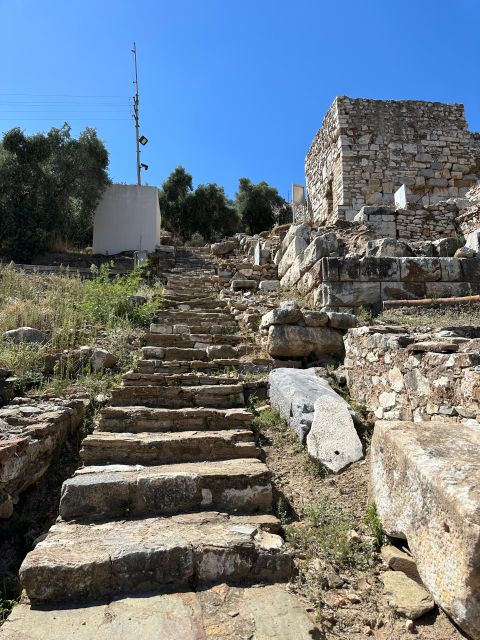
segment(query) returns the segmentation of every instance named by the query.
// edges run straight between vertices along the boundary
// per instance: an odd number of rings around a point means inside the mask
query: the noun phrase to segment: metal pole
[[[134,118],[135,122],[136,142],[136,155],[137,177],[137,182],[138,186],[141,186],[141,174],[140,153],[139,130],[139,102],[138,81],[137,58],[136,44],[134,41],[132,52],[134,56],[135,78],[134,83],[136,87],[135,97],[133,98],[134,102]]]

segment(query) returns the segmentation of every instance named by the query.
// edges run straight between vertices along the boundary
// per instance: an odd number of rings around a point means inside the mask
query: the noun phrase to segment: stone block
[[[342,281],[356,281],[360,280],[360,257],[357,255],[353,256],[349,256],[342,258],[338,258],[338,265],[339,279]]]
[[[394,281],[400,279],[400,262],[398,258],[392,257],[384,257],[371,256],[360,259],[359,270],[359,280],[364,281]]]
[[[319,263],[319,273],[321,281],[327,282],[334,281],[339,281],[340,277],[339,273],[343,258],[331,257],[320,259]]]
[[[449,238],[442,238],[433,242],[435,252],[438,257],[453,257],[458,248],[462,245],[458,238],[454,237]]]
[[[269,396],[272,407],[278,410],[282,417],[296,433],[303,443],[312,425],[314,413],[314,405],[323,388],[320,380],[312,369],[303,370],[287,368],[277,368],[269,373]]]
[[[373,495],[380,519],[387,534],[393,537],[406,539],[417,564],[419,575],[436,602],[468,634],[476,638],[480,637],[480,594],[478,587],[480,580],[480,431],[479,425],[470,425],[428,422],[418,423],[394,421],[376,421],[372,443],[371,478]]]
[[[318,461],[334,473],[338,473],[363,457],[362,445],[355,429],[349,405],[330,386],[326,380],[320,379],[321,387],[321,392],[314,404],[314,415],[310,430],[306,438],[306,444],[309,455]]]
[[[287,271],[293,264],[296,258],[300,256],[303,256],[304,252],[308,245],[305,239],[300,236],[294,236],[292,240],[286,249],[278,265],[278,273],[280,277],[283,277]]]
[[[441,274],[441,280],[447,282],[462,282],[464,278],[463,279],[462,263],[461,259],[457,258],[449,257],[440,258]]]
[[[300,268],[301,257],[297,257],[292,265],[283,276],[280,281],[281,287],[288,289],[293,288],[300,279],[301,275]]]
[[[381,293],[382,301],[387,300],[422,299],[420,298],[425,298],[426,292],[426,287],[424,282],[400,282],[385,282],[381,283]]]
[[[472,257],[470,258],[460,259],[462,274],[462,280],[466,282],[470,282],[477,283],[480,281],[480,258]]]
[[[326,307],[356,307],[375,304],[381,302],[381,284],[378,282],[331,282],[322,284],[314,293],[315,306]]]
[[[470,283],[462,282],[425,282],[426,292],[426,297],[440,298],[444,298],[460,296],[461,297],[471,295],[471,287]]]
[[[259,290],[262,291],[275,291],[279,289],[280,287],[280,281],[278,280],[264,280],[259,282]]]
[[[269,355],[276,357],[287,357],[294,358],[313,357],[317,358],[327,354],[341,354],[344,348],[343,343],[342,334],[334,329],[327,327],[312,327],[293,325],[270,325],[269,330],[267,348]]]
[[[304,295],[308,294],[316,287],[320,284],[321,280],[321,263],[319,260],[310,270],[303,275],[297,283],[297,288],[300,293]]]
[[[294,239],[295,238],[299,238],[305,241],[308,246],[311,231],[311,227],[309,225],[301,223],[303,224],[296,225],[292,224],[289,228],[281,243],[282,250],[286,251],[289,246]]]
[[[231,281],[231,289],[235,291],[240,290],[255,290],[257,287],[257,283],[255,280],[245,279],[236,279]]]
[[[408,257],[414,255],[408,243],[404,241],[391,238],[383,238],[376,240],[367,242],[366,249],[366,256],[389,257]]]
[[[211,253],[218,256],[225,255],[232,253],[236,247],[236,243],[233,241],[226,241],[222,242],[211,244]]]
[[[308,310],[304,310],[303,313],[304,320],[307,327],[317,327],[326,326],[329,321],[329,316],[326,312],[320,311]]]
[[[407,282],[429,282],[441,280],[441,268],[439,258],[422,258],[416,257],[414,258],[400,258],[400,276],[402,281]]]
[[[261,330],[273,325],[290,324],[295,324],[303,320],[302,312],[298,305],[295,301],[285,301],[280,304],[278,308],[274,309],[263,315],[260,325]]]
[[[348,313],[331,312],[327,312],[329,326],[336,329],[345,330],[356,327],[357,325],[357,319],[355,315]]]
[[[301,276],[310,270],[320,258],[334,256],[338,254],[338,242],[337,235],[333,232],[328,232],[313,239],[304,252],[303,259],[300,265]]]

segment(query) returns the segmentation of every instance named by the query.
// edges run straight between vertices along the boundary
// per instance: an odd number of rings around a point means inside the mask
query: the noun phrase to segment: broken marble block
[[[376,421],[371,450],[371,480],[373,496],[381,522],[387,534],[393,537],[406,539],[417,564],[419,575],[436,602],[467,634],[480,639],[480,492],[480,426],[449,423],[392,421]]]
[[[351,408],[330,386],[326,380],[317,376],[314,369],[301,370],[286,368],[280,368],[272,371],[269,376],[270,392],[270,400],[273,407],[277,409],[284,419],[297,434],[302,442],[306,442],[308,453],[330,470],[337,473],[363,457],[362,446],[354,426]]]

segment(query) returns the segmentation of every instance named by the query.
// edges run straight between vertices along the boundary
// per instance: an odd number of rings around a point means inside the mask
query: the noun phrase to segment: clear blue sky
[[[75,134],[86,126],[95,126],[110,151],[110,170],[113,181],[135,182],[135,149],[133,124],[129,117],[128,98],[133,94],[131,44],[136,39],[139,57],[142,131],[150,140],[141,159],[151,167],[144,177],[149,184],[160,185],[174,167],[182,163],[198,183],[217,182],[233,196],[240,176],[269,181],[286,197],[292,182],[303,182],[303,159],[325,112],[336,95],[390,99],[421,99],[464,103],[471,130],[480,130],[480,0],[129,0],[0,0],[0,132],[19,125],[29,133],[71,122]]]

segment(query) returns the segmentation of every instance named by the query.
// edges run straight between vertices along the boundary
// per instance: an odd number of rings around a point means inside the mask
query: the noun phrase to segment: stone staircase
[[[279,582],[289,579],[293,561],[280,534],[280,522],[272,513],[272,488],[269,470],[261,461],[252,430],[252,415],[245,407],[245,385],[241,375],[248,351],[226,306],[216,297],[213,266],[203,251],[182,252],[168,275],[165,306],[152,326],[136,371],[125,374],[123,385],[114,391],[110,405],[102,410],[96,430],[84,440],[81,455],[85,466],[63,484],[60,506],[60,517],[42,541],[28,554],[20,570],[21,581],[32,606],[53,609],[135,594],[197,590],[203,585]]]

